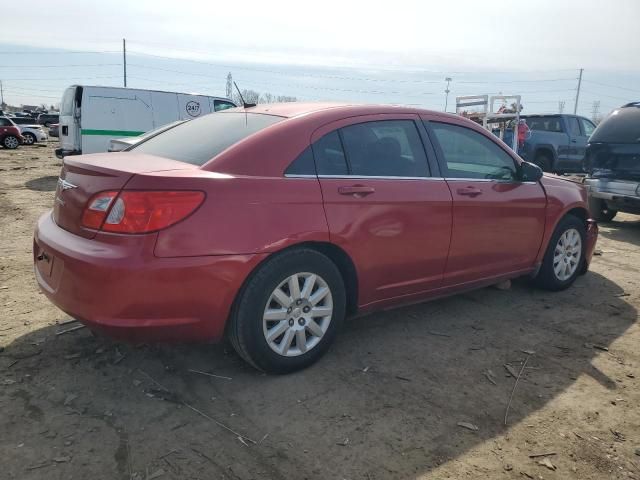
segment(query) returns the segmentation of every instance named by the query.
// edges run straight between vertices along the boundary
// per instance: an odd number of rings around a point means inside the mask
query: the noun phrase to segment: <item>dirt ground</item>
[[[38,216],[50,208],[60,163],[53,155],[53,144],[0,151],[0,478],[15,479],[400,479],[486,478],[509,479],[640,479],[640,359],[638,317],[640,302],[640,218],[624,215],[603,227],[591,271],[566,292],[550,293],[532,289],[522,280],[508,290],[488,289],[347,321],[335,345],[323,360],[303,372],[285,376],[266,376],[251,369],[226,346],[129,346],[94,337],[84,328],[57,335],[77,325],[38,292],[32,270],[32,230]],[[505,411],[516,380],[507,370],[523,374],[515,390],[505,426]],[[212,378],[191,370],[219,375]]]

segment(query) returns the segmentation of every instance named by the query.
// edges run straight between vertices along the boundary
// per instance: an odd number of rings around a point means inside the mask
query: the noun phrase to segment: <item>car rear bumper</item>
[[[94,239],[79,237],[57,226],[48,212],[39,219],[34,235],[34,252],[35,276],[42,291],[56,306],[92,329],[121,340],[133,342],[148,342],[217,341],[223,336],[226,322],[234,299],[244,280],[264,256],[256,254],[168,258],[160,258],[152,255],[157,234],[131,236],[100,234]]]
[[[61,148],[57,148],[56,150],[55,148],[55,154],[57,158],[62,159],[66,156],[79,155],[83,154],[81,150],[70,150]]]

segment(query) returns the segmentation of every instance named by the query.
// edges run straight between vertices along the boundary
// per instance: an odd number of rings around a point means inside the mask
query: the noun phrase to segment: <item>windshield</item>
[[[184,123],[148,139],[132,148],[131,151],[164,157],[197,165],[203,165],[227,148],[249,136],[284,119],[278,116],[237,112],[227,112],[223,113],[213,113]]]

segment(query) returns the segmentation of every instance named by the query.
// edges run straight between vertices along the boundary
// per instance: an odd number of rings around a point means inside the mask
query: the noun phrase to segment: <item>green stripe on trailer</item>
[[[81,129],[81,134],[84,135],[101,136],[99,135],[106,136],[122,137],[133,136],[138,136],[146,133],[143,131],[113,130],[88,129]]]

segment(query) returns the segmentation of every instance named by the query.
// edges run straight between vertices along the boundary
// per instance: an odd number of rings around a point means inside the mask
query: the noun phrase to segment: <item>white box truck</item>
[[[224,98],[173,92],[112,87],[72,85],[64,91],[61,103],[59,129],[60,148],[56,149],[56,157],[61,158],[68,155],[107,152],[110,139],[140,135],[174,121],[195,118],[206,114],[236,106],[231,100]]]

